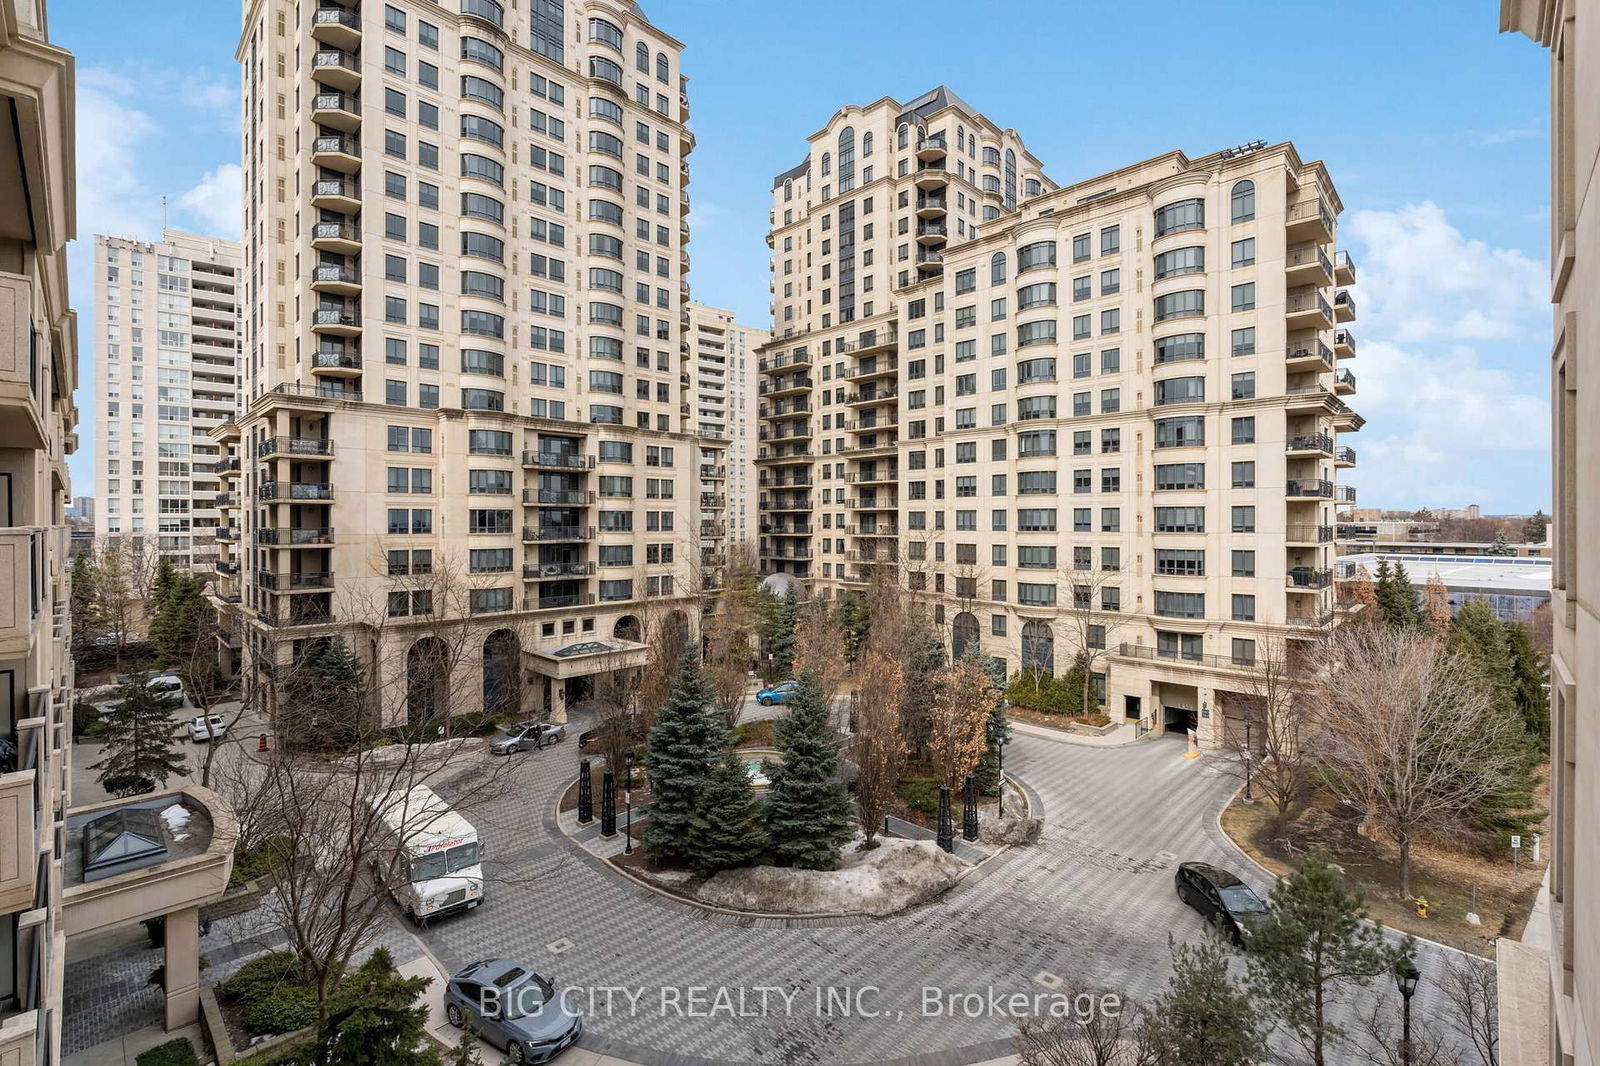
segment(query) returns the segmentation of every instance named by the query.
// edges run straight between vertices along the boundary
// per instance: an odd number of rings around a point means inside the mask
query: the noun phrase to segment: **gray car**
[[[470,1029],[488,1042],[504,1050],[512,1063],[546,1063],[579,1039],[582,1032],[582,1018],[567,1009],[551,981],[533,971],[532,967],[509,959],[492,959],[471,963],[448,980],[444,998],[447,1019],[454,1027]]]
[[[509,727],[490,742],[490,753],[498,755],[508,755],[520,751],[535,750],[561,742],[566,737],[566,725],[547,722],[523,722]]]

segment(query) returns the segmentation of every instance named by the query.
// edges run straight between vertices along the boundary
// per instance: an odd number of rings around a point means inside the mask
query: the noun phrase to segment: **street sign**
[[[1522,845],[1521,842],[1522,839],[1520,835],[1512,835],[1511,840],[1511,847],[1514,849],[1520,849]]]

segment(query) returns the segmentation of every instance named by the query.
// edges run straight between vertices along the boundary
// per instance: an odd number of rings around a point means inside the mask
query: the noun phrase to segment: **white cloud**
[[[1360,357],[1352,365],[1360,386],[1353,405],[1369,420],[1359,442],[1360,463],[1352,479],[1372,505],[1430,505],[1501,501],[1503,506],[1543,506],[1544,483],[1526,484],[1528,470],[1539,465],[1548,446],[1548,403],[1543,383],[1544,360],[1527,358],[1528,351],[1543,352],[1549,328],[1546,268],[1522,252],[1463,237],[1437,205],[1426,202],[1386,212],[1357,211],[1346,225],[1357,246]]]
[[[1547,137],[1549,131],[1548,126],[1542,123],[1530,123],[1526,125],[1485,130],[1470,130],[1466,132],[1465,139],[1469,145],[1479,148],[1494,147],[1525,140]]]
[[[78,230],[84,241],[100,233],[146,237],[159,228],[159,198],[151,194],[139,175],[140,148],[159,133],[159,125],[143,110],[124,104],[120,98],[133,98],[138,88],[121,76],[102,68],[89,68],[79,73],[77,97]]]
[[[717,218],[727,215],[727,210],[716,202],[693,199],[688,217],[688,222],[692,230],[697,229],[704,231],[715,228]]]
[[[241,205],[241,166],[229,162],[206,174],[199,183],[179,197],[178,204],[202,222],[201,229],[208,234],[237,239],[239,234]]]

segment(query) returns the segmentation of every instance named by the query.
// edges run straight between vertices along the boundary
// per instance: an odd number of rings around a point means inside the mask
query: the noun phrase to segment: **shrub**
[[[931,778],[902,779],[896,786],[896,792],[907,808],[918,813],[935,814],[939,808],[939,781]]]
[[[177,1038],[151,1048],[136,1056],[136,1066],[199,1066],[196,1051],[188,1038]]]
[[[775,721],[767,719],[742,723],[734,729],[735,739],[734,746],[773,746]]]
[[[1031,671],[1019,673],[1012,678],[1005,691],[1006,698],[1011,704],[1037,710],[1040,706],[1040,698],[1038,682],[1038,675]]]
[[[281,835],[266,838],[253,848],[246,850],[236,849],[233,868],[230,875],[228,887],[232,888],[254,879],[272,874],[281,864],[281,856],[291,845],[289,838]]]
[[[283,1034],[314,1025],[318,1020],[318,1004],[314,989],[299,984],[282,986],[264,995],[250,1000],[245,1007],[242,1019],[243,1028],[251,1034]]]
[[[222,997],[231,1001],[250,1000],[270,994],[280,988],[291,985],[304,985],[299,960],[289,951],[275,951],[260,956],[245,963],[236,973],[221,984],[218,990]]]

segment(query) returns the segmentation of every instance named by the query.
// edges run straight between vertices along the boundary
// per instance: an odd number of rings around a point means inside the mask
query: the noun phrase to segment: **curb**
[[[1019,719],[1009,719],[1012,729],[1029,736],[1087,748],[1112,750],[1134,746],[1144,742],[1154,731],[1149,732],[1132,740],[1113,743],[1098,743],[1085,738],[1080,734],[1073,734],[1068,731],[1038,725]]]

